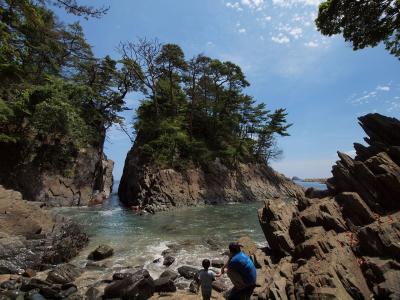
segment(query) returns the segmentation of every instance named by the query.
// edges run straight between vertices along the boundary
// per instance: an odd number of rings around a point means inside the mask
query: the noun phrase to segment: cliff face
[[[51,206],[83,206],[102,203],[110,195],[113,181],[112,173],[114,162],[108,159],[102,152],[94,148],[87,148],[81,150],[72,163],[72,167],[68,171],[62,172],[54,170],[41,171],[37,168],[29,165],[2,169],[2,176],[0,176],[0,183],[6,186],[19,191],[23,194],[24,198],[33,201],[43,202]],[[13,176],[9,176],[8,172],[13,173]]]
[[[357,157],[353,159],[343,153],[339,153],[340,159],[332,169],[333,177],[328,180],[329,193],[306,192],[309,197],[299,197],[296,202],[289,203],[281,199],[266,200],[264,208],[259,210],[259,220],[270,247],[267,253],[259,252],[257,259],[263,279],[257,289],[261,299],[370,299],[372,294],[375,299],[400,299],[400,137],[400,121],[375,114],[371,114],[360,118],[360,123],[370,137],[366,139],[368,147],[356,144]]]
[[[130,206],[140,206],[150,212],[168,209],[175,207],[192,206],[200,204],[217,204],[231,202],[248,202],[266,199],[272,197],[281,197],[293,198],[303,194],[303,189],[265,165],[255,164],[242,164],[236,169],[229,169],[218,161],[209,164],[207,172],[199,168],[182,171],[178,171],[171,169],[157,169],[151,166],[141,164],[138,152],[134,146],[127,155],[118,193],[121,201]]]

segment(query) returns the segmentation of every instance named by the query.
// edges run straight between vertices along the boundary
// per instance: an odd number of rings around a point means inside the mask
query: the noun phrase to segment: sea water
[[[74,208],[61,208],[59,212],[72,218],[83,227],[90,237],[89,247],[88,245],[72,263],[83,266],[87,263],[87,255],[100,244],[106,244],[114,248],[114,254],[107,262],[107,272],[112,272],[137,266],[144,266],[155,278],[167,268],[162,263],[162,251],[170,247],[177,249],[173,256],[177,259],[170,268],[175,270],[182,265],[200,267],[203,258],[216,259],[222,259],[229,243],[236,240],[242,236],[249,236],[260,246],[265,246],[266,242],[258,221],[257,210],[263,206],[262,202],[213,206],[192,207],[149,215],[140,216],[120,205],[117,194],[113,193],[110,199],[103,206]],[[304,185],[319,188],[325,188],[325,186],[318,183],[308,183]],[[115,192],[118,186],[113,186]]]

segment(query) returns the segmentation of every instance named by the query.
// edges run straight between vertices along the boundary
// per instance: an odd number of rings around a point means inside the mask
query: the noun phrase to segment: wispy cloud
[[[281,33],[276,36],[272,36],[271,39],[274,42],[278,44],[286,44],[290,43],[290,39],[285,35]]]
[[[391,82],[387,84],[381,84],[377,85],[374,89],[369,90],[365,90],[360,93],[356,93],[347,99],[347,102],[354,106],[363,108],[362,112],[357,113],[357,115],[363,115],[367,113],[373,112],[386,113],[391,114],[400,112],[400,87],[398,84],[394,84]]]

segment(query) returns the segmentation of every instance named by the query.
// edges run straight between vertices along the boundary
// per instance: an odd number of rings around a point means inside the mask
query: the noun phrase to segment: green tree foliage
[[[319,30],[322,34],[330,36],[338,34],[342,34],[346,41],[352,42],[354,50],[362,49],[369,46],[374,47],[383,42],[390,53],[400,59],[400,0],[360,0],[356,1],[338,0],[329,0],[320,4],[318,17],[316,20],[316,24]]]
[[[200,55],[186,61],[183,51],[178,45],[172,44],[161,45],[156,41],[142,40],[135,43],[122,43],[120,49],[129,72],[137,75],[137,79],[145,86],[147,96],[138,108],[135,123],[135,129],[137,133],[137,144],[143,158],[151,162],[155,162],[164,167],[184,168],[191,164],[201,165],[218,158],[229,164],[234,165],[241,162],[266,162],[279,156],[281,152],[276,146],[276,136],[288,136],[287,130],[291,125],[286,123],[286,113],[284,109],[279,109],[273,112],[267,110],[265,104],[259,104],[250,96],[243,92],[249,85],[240,67],[231,62],[225,62]]]
[[[67,156],[66,161],[82,147],[95,146],[102,150],[106,131],[110,125],[121,122],[118,113],[125,109],[124,98],[129,91],[140,89],[141,84],[134,73],[130,73],[123,61],[119,62],[112,59],[108,56],[101,58],[94,57],[90,47],[86,41],[81,26],[77,23],[64,26],[47,6],[53,4],[62,7],[73,14],[97,17],[104,13],[106,9],[96,9],[86,6],[81,6],[74,0],[35,1],[29,0],[0,0],[0,147],[15,155],[19,154],[14,163],[30,163],[36,160],[42,164],[47,161],[57,164],[63,154]]]

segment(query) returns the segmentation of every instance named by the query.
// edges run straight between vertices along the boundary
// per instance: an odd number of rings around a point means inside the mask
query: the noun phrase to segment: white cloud
[[[292,28],[290,28],[288,32],[291,35],[296,39],[300,38],[302,36],[303,32],[302,28],[296,27]]]
[[[315,48],[316,48],[320,45],[316,42],[314,41],[310,41],[304,44],[306,47]]]
[[[386,91],[386,92],[390,91],[390,86],[383,86],[379,85],[376,89],[376,90],[381,91]]]
[[[276,5],[286,7],[291,7],[297,5],[318,6],[322,1],[323,0],[272,0],[273,4]]]
[[[246,29],[244,28],[239,28],[238,31],[238,33],[243,34],[247,33],[246,32]]]
[[[274,36],[270,39],[274,42],[280,44],[286,44],[290,43],[290,39],[285,35],[281,33],[276,36]]]
[[[244,6],[247,6],[251,8],[258,9],[262,8],[264,4],[264,0],[241,0],[241,4]]]
[[[231,3],[232,2],[227,2],[226,5],[226,7],[230,8],[235,9],[238,11],[242,11],[243,10],[240,5],[239,2]]]

